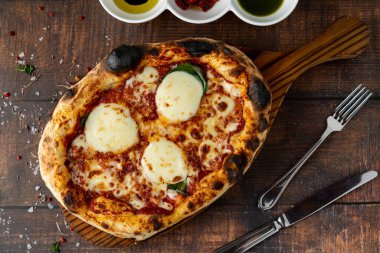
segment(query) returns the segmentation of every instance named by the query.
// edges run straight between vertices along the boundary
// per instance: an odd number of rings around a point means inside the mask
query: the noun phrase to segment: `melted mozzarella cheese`
[[[128,108],[118,104],[110,103],[108,104],[99,104],[89,115],[85,124],[85,134],[86,140],[90,147],[97,151],[104,152],[120,152],[132,146],[138,142],[138,131],[136,122],[132,118]]]
[[[233,110],[235,106],[235,104],[234,100],[227,96],[218,94],[214,94],[212,97],[212,103],[215,110],[217,111],[218,115],[226,116],[230,114]]]
[[[146,66],[143,70],[141,74],[140,72],[137,76],[136,74],[136,80],[140,82],[147,83],[153,83],[157,81],[159,77],[159,73],[157,69],[153,67],[149,66]]]
[[[190,118],[196,114],[198,110],[203,93],[202,83],[195,77],[183,71],[176,71],[167,75],[157,89],[156,98],[157,111],[170,121],[176,122],[180,121],[184,121]]]
[[[82,134],[78,135],[74,140],[73,139],[72,146],[74,146],[79,148],[80,147],[84,149],[87,149],[88,147],[88,145],[85,138],[84,134]]]
[[[182,151],[176,144],[163,138],[156,141],[150,143],[145,150],[142,158],[141,163],[145,176],[155,183],[161,184],[162,183],[176,183],[181,181],[185,179],[187,175],[187,168],[183,156]]]

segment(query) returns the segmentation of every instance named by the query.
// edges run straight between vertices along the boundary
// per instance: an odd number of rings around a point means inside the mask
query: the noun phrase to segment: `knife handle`
[[[213,253],[241,253],[245,252],[254,246],[281,230],[285,226],[286,220],[282,216],[277,219],[253,231],[248,233],[237,239],[227,244],[220,248],[216,249]]]

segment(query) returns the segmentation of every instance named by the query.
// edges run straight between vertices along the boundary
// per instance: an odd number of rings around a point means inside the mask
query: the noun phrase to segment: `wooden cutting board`
[[[272,124],[289,88],[297,77],[312,67],[328,61],[330,61],[355,57],[362,53],[369,43],[369,32],[367,26],[358,19],[344,16],[339,18],[321,35],[303,47],[287,53],[279,52],[256,51],[249,48],[239,48],[243,51],[251,58],[259,69],[269,85],[272,93],[272,108],[270,114],[270,124]],[[95,245],[103,247],[125,247],[136,243],[134,239],[118,238],[102,231],[84,222],[66,210],[65,208],[61,207],[68,222],[72,228],[76,232],[85,239]],[[195,214],[176,225],[163,231],[156,236],[161,235],[184,223],[196,215]]]

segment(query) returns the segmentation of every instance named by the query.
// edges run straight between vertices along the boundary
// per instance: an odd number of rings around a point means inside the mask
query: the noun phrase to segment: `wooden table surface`
[[[63,252],[209,252],[231,240],[267,222],[311,194],[344,177],[370,169],[379,171],[380,117],[380,2],[376,0],[309,1],[301,0],[293,14],[283,22],[270,27],[256,27],[243,23],[230,12],[218,21],[205,25],[195,25],[182,22],[166,11],[153,21],[140,25],[125,24],[113,18],[104,11],[97,0],[85,1],[54,1],[0,0],[0,92],[10,92],[10,98],[0,98],[0,252],[50,252],[50,245],[60,238],[56,220],[66,235],[67,242],[61,246]],[[120,43],[134,43],[155,42],[194,36],[208,37],[224,41],[234,45],[252,47],[259,50],[288,51],[299,47],[313,39],[338,17],[343,15],[356,16],[368,24],[371,33],[370,46],[362,55],[354,59],[333,62],[316,67],[297,79],[284,101],[261,153],[250,170],[241,181],[204,212],[186,224],[164,235],[128,249],[104,249],[93,246],[65,228],[62,213],[56,200],[51,201],[52,206],[38,202],[38,194],[51,195],[39,175],[37,157],[37,146],[43,128],[53,108],[65,89],[66,82],[74,82],[75,76],[84,76],[87,70]],[[250,252],[332,252],[373,253],[380,252],[380,180],[378,178],[314,216],[286,230],[257,246]],[[333,134],[310,159],[288,188],[278,206],[271,211],[260,211],[257,207],[257,197],[265,188],[294,164],[319,137],[325,126],[325,119],[335,107],[358,83],[363,83],[374,92],[374,96],[341,133]],[[30,83],[30,76],[16,71],[16,58],[22,51],[26,62],[37,67],[40,78],[22,92],[22,87]],[[14,31],[16,35],[10,37],[10,31]],[[37,6],[44,6],[44,10],[39,10]],[[50,11],[55,12],[53,17],[49,15]]]

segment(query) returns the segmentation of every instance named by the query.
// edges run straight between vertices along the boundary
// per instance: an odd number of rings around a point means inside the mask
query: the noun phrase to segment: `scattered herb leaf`
[[[80,123],[80,127],[83,128],[85,125],[85,123],[89,115],[89,113],[86,113],[81,119]]]
[[[174,190],[179,193],[183,195],[187,195],[188,194],[187,189],[187,179],[186,179],[183,181],[179,182],[175,184],[170,184],[168,185],[168,189]]]
[[[17,71],[24,72],[30,75],[31,75],[34,69],[35,68],[31,65],[27,64],[23,65],[24,64],[19,64],[17,68]]]
[[[203,89],[203,94],[205,94],[207,90],[207,83],[204,77],[201,69],[197,66],[195,66],[189,63],[184,63],[170,70],[167,74],[169,74],[176,71],[183,71],[188,73],[192,75],[201,82]]]
[[[51,249],[52,253],[59,253],[60,251],[60,240],[59,240],[53,244],[51,244]]]

